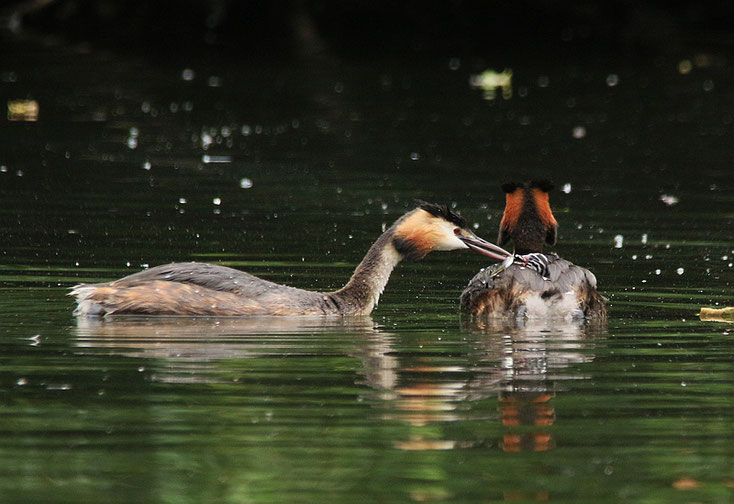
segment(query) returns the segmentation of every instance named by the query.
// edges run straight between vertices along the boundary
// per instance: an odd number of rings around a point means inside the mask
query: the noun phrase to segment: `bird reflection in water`
[[[297,356],[301,353],[314,353],[315,336],[366,335],[374,333],[375,325],[370,316],[348,317],[335,316],[289,317],[135,317],[125,316],[105,319],[77,318],[75,332],[76,346],[85,351],[97,353],[101,351],[112,354],[145,359],[163,359],[156,363],[156,373],[150,377],[154,381],[172,383],[217,383],[231,380],[219,374],[216,362],[227,359],[240,359],[266,357],[282,354]]]
[[[498,406],[503,426],[507,428],[500,443],[503,450],[508,452],[529,451],[545,451],[556,446],[549,429],[556,421],[555,407],[552,400],[563,387],[563,381],[588,379],[572,367],[592,361],[594,342],[600,331],[604,330],[604,321],[591,323],[536,321],[529,321],[519,324],[488,320],[468,322],[471,331],[488,338],[485,345],[487,361],[499,364],[500,378],[497,388]]]
[[[384,418],[401,420],[416,428],[413,436],[393,443],[397,448],[408,450],[431,450],[486,446],[498,446],[505,452],[532,451],[545,451],[556,447],[550,428],[557,421],[553,399],[563,388],[563,382],[588,378],[574,367],[594,359],[592,351],[597,336],[605,330],[604,321],[595,324],[570,322],[530,321],[520,324],[485,319],[463,321],[462,331],[469,336],[465,342],[474,348],[462,358],[463,362],[457,365],[455,356],[438,354],[434,352],[401,354],[390,350],[389,345],[377,338],[362,346],[363,378],[383,400]],[[479,436],[475,439],[452,440],[437,438],[434,430],[427,435],[423,427],[432,424],[482,418],[484,414],[488,420],[501,421],[503,434],[500,440],[491,440]],[[495,398],[498,405],[497,414],[487,415],[480,402]]]
[[[231,381],[232,377],[221,372],[216,362],[225,359],[245,359],[322,354],[329,357],[341,353],[360,361],[354,382],[369,388],[361,395],[365,402],[380,411],[380,419],[401,421],[411,426],[411,436],[393,441],[396,448],[407,450],[441,450],[471,447],[498,447],[507,452],[548,450],[556,446],[550,428],[557,421],[553,399],[563,388],[563,382],[588,378],[574,366],[592,361],[596,336],[606,330],[603,324],[527,321],[521,324],[491,319],[462,319],[463,341],[437,346],[435,333],[409,344],[424,342],[424,352],[402,350],[404,336],[384,331],[369,317],[298,317],[198,318],[180,317],[124,318],[110,320],[78,319],[76,330],[77,347],[90,352],[104,351],[132,357],[158,359],[152,380],[170,383],[206,383]],[[486,439],[486,434],[469,434],[463,439],[446,439],[433,426],[445,422],[459,422],[467,420],[500,421],[502,433],[500,439]],[[498,409],[493,413],[482,406],[496,399]]]

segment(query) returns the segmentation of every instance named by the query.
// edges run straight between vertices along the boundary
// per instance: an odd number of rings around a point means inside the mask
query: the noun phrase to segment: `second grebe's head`
[[[515,253],[520,254],[542,252],[544,244],[556,245],[558,225],[550,208],[548,192],[554,187],[547,179],[528,183],[503,183],[502,188],[506,195],[506,204],[500,227],[498,238],[498,245],[503,246],[510,240],[514,241]]]
[[[393,227],[392,243],[396,250],[406,259],[420,259],[432,251],[444,251],[460,249],[470,249],[496,259],[504,259],[507,253],[502,249],[478,237],[469,229],[465,220],[445,206],[420,201],[418,207],[398,220]]]

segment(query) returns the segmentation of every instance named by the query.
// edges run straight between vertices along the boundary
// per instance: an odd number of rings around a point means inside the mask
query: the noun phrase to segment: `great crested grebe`
[[[461,295],[460,300],[462,311],[492,317],[530,318],[545,317],[570,319],[603,318],[607,313],[605,298],[597,292],[595,276],[588,270],[561,258],[557,254],[543,254],[544,244],[556,245],[558,225],[550,208],[548,192],[554,187],[547,181],[535,181],[528,183],[508,183],[501,186],[506,195],[506,204],[499,231],[498,244],[503,246],[512,239],[516,251],[494,254],[485,249],[483,253],[504,261],[480,271],[469,283]]]
[[[70,295],[75,296],[78,304],[73,314],[81,316],[100,316],[110,314],[239,316],[246,315],[365,315],[370,313],[376,305],[394,267],[403,259],[420,259],[430,252],[461,249],[470,249],[496,258],[497,247],[476,236],[467,226],[464,220],[445,206],[419,202],[418,207],[401,217],[375,241],[345,287],[333,292],[314,292],[277,284],[228,267],[202,263],[175,263],[151,268],[109,283],[81,284],[73,287]]]

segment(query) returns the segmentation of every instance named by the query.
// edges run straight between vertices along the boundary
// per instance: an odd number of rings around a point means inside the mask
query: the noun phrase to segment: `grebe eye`
[[[461,234],[461,229],[457,227],[457,228],[454,229],[454,233],[457,237],[458,236]]]

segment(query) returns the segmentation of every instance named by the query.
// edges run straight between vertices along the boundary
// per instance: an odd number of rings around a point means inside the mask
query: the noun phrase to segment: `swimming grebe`
[[[604,298],[596,291],[596,278],[590,271],[561,258],[557,254],[543,254],[544,244],[556,245],[558,225],[550,208],[548,192],[554,187],[547,181],[534,181],[529,183],[508,183],[501,186],[506,195],[506,204],[499,231],[498,244],[502,246],[512,239],[515,247],[515,254],[507,252],[494,257],[504,260],[502,264],[493,265],[479,272],[469,283],[461,295],[460,300],[462,311],[492,317],[529,318],[544,317],[574,319],[605,317],[607,312]]]
[[[420,259],[430,252],[468,248],[484,254],[491,254],[497,247],[481,239],[468,229],[465,220],[444,206],[421,202],[419,206],[400,218],[375,241],[345,287],[333,292],[314,292],[277,284],[231,268],[203,263],[175,263],[151,268],[109,283],[81,284],[74,287],[70,294],[76,297],[78,305],[73,314],[81,316],[98,316],[110,314],[236,316],[247,315],[365,315],[370,313],[376,305],[394,267],[403,259]]]

